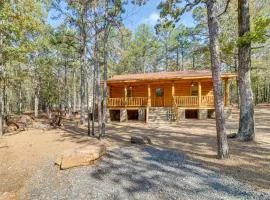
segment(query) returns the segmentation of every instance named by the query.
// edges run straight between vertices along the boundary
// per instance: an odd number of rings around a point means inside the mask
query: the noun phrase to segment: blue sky
[[[146,4],[142,6],[134,5],[130,3],[126,6],[125,11],[123,15],[123,22],[125,26],[132,30],[134,32],[138,26],[139,25],[143,23],[148,24],[153,27],[154,27],[156,23],[159,18],[159,11],[157,7],[161,1],[162,0],[148,0]],[[187,13],[182,16],[182,17],[180,22],[183,23],[188,26],[192,26],[194,25],[193,20],[191,13]],[[55,27],[59,25],[61,23],[61,19],[60,18],[54,20],[50,18],[55,14],[52,12],[49,13],[48,22],[51,24]]]
[[[148,0],[146,4],[142,6],[132,5],[133,4],[128,4],[126,8],[126,12],[123,14],[124,24],[133,31],[135,31],[139,24],[145,23],[150,25],[153,26],[155,25],[159,17],[159,11],[157,7],[161,1],[162,0]],[[192,26],[194,25],[193,20],[191,13],[187,13],[182,16],[181,21],[183,23],[188,26]]]

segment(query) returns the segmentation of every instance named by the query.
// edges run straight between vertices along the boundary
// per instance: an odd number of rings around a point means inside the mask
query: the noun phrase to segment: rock
[[[147,136],[131,136],[131,143],[138,144],[152,144],[151,139]]]
[[[60,166],[60,169],[66,169],[74,167],[88,165],[92,164],[101,157],[106,154],[106,146],[103,144],[95,144],[91,145],[72,149],[69,150],[64,152],[58,156],[55,162],[55,164]]]
[[[17,126],[16,126],[12,124],[10,126],[9,124],[6,128],[5,126],[4,132],[6,133],[9,133],[14,132],[18,130]]]
[[[29,126],[33,124],[34,120],[34,119],[27,115],[21,115],[18,121],[17,122],[17,123],[22,124],[23,124],[28,127]]]
[[[43,124],[39,122],[35,122],[32,126],[33,128],[40,129],[44,129],[45,130],[50,128],[50,125],[48,124]]]
[[[16,200],[16,194],[13,192],[5,192],[0,195],[0,200]]]
[[[236,138],[237,137],[237,133],[231,133],[227,135],[227,138]]]

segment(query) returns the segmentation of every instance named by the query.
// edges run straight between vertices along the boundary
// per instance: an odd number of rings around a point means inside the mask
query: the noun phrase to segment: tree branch
[[[216,17],[219,17],[226,13],[229,6],[230,0],[227,0],[225,8],[223,11],[224,12],[222,12]]]

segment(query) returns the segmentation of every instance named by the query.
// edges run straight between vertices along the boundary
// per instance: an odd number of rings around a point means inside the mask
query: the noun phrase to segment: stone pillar
[[[149,107],[146,107],[145,113],[146,115],[146,123],[148,123],[149,119]]]
[[[181,108],[178,108],[178,116],[177,120],[180,121],[185,119],[185,109]]]
[[[105,119],[106,123],[110,123],[111,122],[110,109],[107,108],[107,114],[105,115]]]
[[[139,108],[138,113],[138,120],[141,121],[145,121],[145,117],[146,109],[144,108]]]
[[[208,117],[208,110],[206,109],[199,109],[198,112],[198,119],[207,119]]]
[[[127,109],[123,108],[121,108],[120,111],[120,122],[126,122],[128,120]]]
[[[226,119],[231,118],[232,114],[232,112],[231,108],[224,108],[224,114]],[[211,113],[210,117],[211,119],[215,119],[215,115],[216,117],[215,113],[216,115],[215,110],[212,110]]]

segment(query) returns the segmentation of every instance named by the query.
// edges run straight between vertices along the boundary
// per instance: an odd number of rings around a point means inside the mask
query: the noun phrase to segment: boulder
[[[18,123],[26,125],[24,126],[29,126],[33,124],[34,120],[33,118],[27,115],[21,115],[17,122]]]
[[[91,145],[75,148],[64,152],[58,156],[55,162],[55,164],[59,166],[61,170],[65,169],[81,166],[93,164],[93,163],[104,155],[106,154],[106,146],[103,144],[95,144]]]
[[[5,192],[1,194],[0,195],[0,200],[16,200],[17,198],[16,199],[16,194],[13,192]]]
[[[227,134],[227,138],[236,138],[237,137],[237,133],[229,133],[231,134]]]
[[[136,144],[152,144],[151,139],[147,136],[131,136],[131,143]]]
[[[5,126],[4,132],[6,133],[9,133],[14,132],[18,130],[18,127],[17,126],[13,124],[9,124],[6,128]]]

